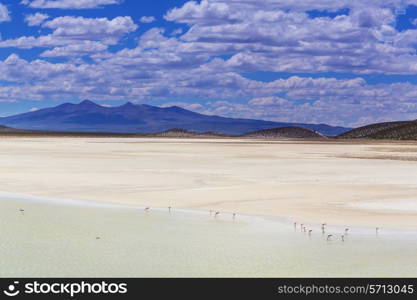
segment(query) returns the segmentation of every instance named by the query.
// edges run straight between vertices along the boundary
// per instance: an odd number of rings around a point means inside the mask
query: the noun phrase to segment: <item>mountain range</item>
[[[53,107],[7,117],[0,118],[1,125],[19,129],[45,131],[74,132],[121,133],[154,133],[166,131],[176,128],[198,132],[211,132],[220,134],[239,135],[260,130],[288,127],[299,127],[306,128],[327,136],[336,136],[350,130],[350,128],[332,126],[324,124],[311,124],[276,122],[260,120],[231,118],[207,115],[196,113],[177,106],[165,107],[159,107],[143,104],[137,105],[129,102],[123,105],[115,107],[105,107],[88,100],[86,100],[78,104],[66,103]]]

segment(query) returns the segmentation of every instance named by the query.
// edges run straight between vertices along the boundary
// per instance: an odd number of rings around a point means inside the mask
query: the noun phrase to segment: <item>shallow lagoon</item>
[[[306,225],[313,230],[312,236],[295,229],[291,221],[238,215],[234,221],[231,214],[222,213],[216,218],[208,212],[192,212],[173,209],[170,214],[167,209],[151,209],[148,213],[142,208],[100,206],[68,201],[58,205],[52,202],[34,198],[3,195],[0,201],[0,226],[1,230],[0,259],[0,277],[328,277],[417,277],[417,233],[382,229],[377,236],[374,229],[351,228],[344,242],[339,238],[344,228],[330,227],[323,237],[318,225]],[[332,241],[326,241],[328,232],[334,235]]]

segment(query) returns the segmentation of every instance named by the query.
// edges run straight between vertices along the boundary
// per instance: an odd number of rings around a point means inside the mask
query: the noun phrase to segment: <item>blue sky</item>
[[[87,98],[105,105],[119,105],[127,101],[164,106],[177,105],[202,113],[280,121],[327,123],[334,125],[354,126],[383,121],[417,119],[417,0],[360,1],[356,0],[306,0],[301,2],[286,0],[204,0],[200,1],[158,0],[150,1],[118,0],[0,0],[0,115],[10,115],[68,102],[78,102]]]

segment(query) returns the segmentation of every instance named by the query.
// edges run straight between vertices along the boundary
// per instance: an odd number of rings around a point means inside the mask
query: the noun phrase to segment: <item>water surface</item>
[[[377,237],[374,229],[351,228],[350,233],[343,243],[340,236],[344,228],[329,227],[327,234],[322,235],[318,226],[305,225],[313,229],[312,236],[295,229],[293,224],[284,220],[271,220],[253,217],[239,216],[234,221],[230,214],[223,213],[216,218],[208,212],[190,212],[173,209],[170,214],[167,209],[152,209],[147,213],[142,208],[102,207],[69,202],[58,205],[39,199],[3,196],[0,201],[0,226],[1,230],[0,257],[0,277],[241,277],[298,277],[302,276],[323,277],[357,276],[362,277],[417,277],[417,234],[413,232],[404,232],[382,229]],[[326,241],[329,233],[334,235],[331,241]]]

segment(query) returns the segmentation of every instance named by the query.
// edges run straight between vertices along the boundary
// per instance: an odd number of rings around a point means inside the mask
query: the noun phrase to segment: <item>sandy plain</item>
[[[276,141],[232,139],[192,139],[148,138],[2,137],[0,141],[0,191],[59,199],[73,199],[106,203],[114,203],[138,206],[169,207],[198,210],[216,210],[241,214],[286,217],[299,222],[322,223],[346,226],[373,226],[406,229],[417,229],[417,142],[324,141]]]

